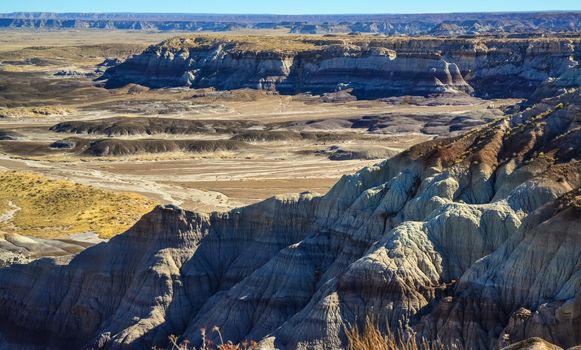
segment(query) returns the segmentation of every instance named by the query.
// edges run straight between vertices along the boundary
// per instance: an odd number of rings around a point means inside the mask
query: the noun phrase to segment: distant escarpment
[[[135,83],[155,88],[183,86],[197,88],[237,89],[244,88],[271,90],[289,94],[304,92],[319,94],[348,89],[358,98],[374,98],[391,96],[460,93],[474,94],[481,97],[528,97],[540,84],[560,76],[569,69],[576,66],[581,55],[579,38],[494,39],[490,38],[456,39],[416,38],[322,37],[237,37],[202,36],[175,38],[153,46],[115,67],[108,69],[102,78],[110,88]]]
[[[220,32],[244,29],[267,30],[276,29],[293,33],[312,34],[339,33],[366,33],[392,35],[476,35],[481,34],[516,35],[538,35],[550,33],[578,33],[581,29],[581,13],[577,12],[464,13],[439,14],[355,15],[240,15],[128,13],[39,13],[22,12],[0,14],[0,28],[69,29],[115,29],[177,31],[207,31]]]
[[[258,340],[263,349],[345,349],[345,327],[370,318],[384,321],[381,327],[404,331],[406,335],[477,350],[496,349],[536,336],[564,348],[581,343],[581,160],[581,91],[570,89],[556,97],[545,99],[531,106],[459,136],[422,143],[382,163],[341,179],[324,197],[305,194],[278,197],[225,213],[197,214],[172,206],[158,207],[125,233],[70,258],[46,259],[0,269],[0,343],[30,349],[135,349],[166,346],[169,334],[199,347],[201,328],[220,327],[223,338],[237,342],[246,339]],[[215,333],[208,334],[215,343],[220,341]],[[536,341],[519,343],[521,348]]]

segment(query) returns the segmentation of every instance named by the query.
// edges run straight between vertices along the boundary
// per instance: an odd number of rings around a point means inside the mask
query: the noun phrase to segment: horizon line
[[[523,13],[581,13],[581,9],[576,9],[572,10],[538,10],[522,11],[518,10],[514,11],[477,11],[455,12],[427,12],[373,13],[303,13],[299,14],[279,13],[226,13],[212,12],[206,13],[184,12],[128,12],[124,11],[118,12],[95,12],[91,11],[81,12],[77,11],[69,12],[47,11],[22,11],[0,12],[0,15],[6,15],[23,13],[36,14],[59,14],[63,15],[82,14],[124,14],[147,15],[153,14],[174,15],[188,15],[211,16],[238,16],[242,15],[247,16],[342,16],[346,15],[361,16],[380,16],[403,15],[418,15],[473,14],[500,14]]]

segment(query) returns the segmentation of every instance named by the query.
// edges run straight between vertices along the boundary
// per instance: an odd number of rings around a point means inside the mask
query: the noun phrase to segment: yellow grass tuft
[[[130,228],[140,217],[154,208],[155,203],[141,195],[130,193],[117,193],[103,190],[90,186],[73,183],[68,181],[51,179],[38,174],[28,172],[2,171],[0,175],[0,217],[7,212],[14,211],[13,215],[4,216],[4,221],[0,222],[0,231],[44,238],[64,237],[71,234],[87,232],[94,232],[103,238],[109,238]]]
[[[358,326],[350,327],[346,327],[345,331],[348,341],[348,350],[444,350],[448,348],[437,342],[430,343],[426,342],[418,343],[414,337],[397,336],[390,332],[384,333],[380,330],[377,324],[371,318],[367,318],[362,330]]]
[[[171,49],[189,49],[193,48],[206,49],[212,48],[219,44],[230,45],[235,51],[244,52],[269,53],[284,53],[288,54],[315,50],[319,49],[318,45],[309,42],[302,36],[267,36],[241,35],[199,34],[194,36],[185,36],[175,37],[165,41],[161,45],[161,47]]]

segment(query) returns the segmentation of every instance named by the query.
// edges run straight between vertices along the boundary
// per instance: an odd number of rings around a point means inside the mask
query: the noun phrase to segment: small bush
[[[386,333],[382,332],[376,323],[367,317],[363,330],[356,326],[345,329],[348,342],[347,350],[442,350],[449,349],[437,341],[430,343],[426,341],[418,343],[414,337],[408,337],[404,336],[404,332],[400,332],[397,336],[390,332]]]
[[[220,343],[216,345],[208,338],[206,329],[202,328],[200,331],[202,339],[202,343],[199,348],[194,347],[190,347],[190,344],[188,340],[184,340],[180,342],[179,337],[174,335],[169,335],[169,340],[170,350],[256,350],[259,344],[255,341],[244,341],[238,344],[234,344],[233,342],[229,341],[224,342],[220,328],[216,326],[212,328],[212,332],[218,335]],[[154,347],[153,350],[161,350],[164,348]]]

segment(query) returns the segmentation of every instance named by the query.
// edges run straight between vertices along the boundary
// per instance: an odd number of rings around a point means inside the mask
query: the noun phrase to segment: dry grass
[[[35,173],[23,172],[0,172],[0,208],[3,213],[15,206],[21,209],[11,218],[0,223],[0,230],[38,237],[47,238],[61,237],[70,234],[86,232],[96,232],[100,237],[108,238],[126,230],[131,226],[144,214],[152,210],[155,205],[154,202],[140,195],[129,193],[117,193],[101,190],[96,188],[67,181],[51,179]],[[12,206],[7,204],[13,202]]]
[[[69,57],[81,55],[86,56],[114,56],[114,54],[101,50],[98,46],[103,46],[106,51],[114,50],[127,51],[162,41],[172,35],[165,32],[133,31],[115,30],[81,30],[77,29],[52,31],[52,30],[18,29],[2,29],[0,37],[0,54],[7,52],[14,52],[8,57],[29,57],[33,55],[37,58],[39,50],[34,51],[39,47],[56,47],[63,48],[59,51],[55,48],[50,48],[56,51],[50,53],[50,57]]]
[[[345,328],[348,341],[348,350],[444,350],[449,348],[437,342],[430,343],[426,342],[418,343],[414,337],[397,336],[390,332],[384,334],[375,322],[371,318],[367,318],[362,330],[358,326]]]
[[[62,106],[40,106],[38,107],[25,107],[3,108],[0,109],[0,118],[37,118],[57,116],[65,116],[71,114],[76,110],[74,108]]]
[[[214,344],[208,337],[207,331],[204,327],[200,330],[202,341],[201,345],[198,348],[190,346],[190,342],[187,340],[180,341],[179,337],[174,335],[170,335],[168,341],[169,339],[170,350],[258,350],[258,343],[255,341],[246,341],[236,344],[230,341],[225,342],[219,327],[216,326],[212,328],[211,332],[217,334],[219,338],[219,344]],[[160,350],[165,349],[162,347],[153,347],[154,350]]]
[[[203,34],[194,36],[185,36],[175,37],[165,41],[161,45],[161,47],[171,49],[188,49],[192,48],[209,49],[214,47],[219,44],[230,45],[234,51],[247,52],[261,52],[284,53],[293,54],[299,52],[310,51],[320,49],[317,45],[311,42],[305,40],[304,36],[265,36],[243,35],[206,35]]]
[[[0,66],[0,72],[13,73],[23,73],[38,72],[42,72],[46,71],[46,67],[31,65],[4,65]]]
[[[211,49],[220,44],[225,45],[227,49],[240,52],[272,53],[293,55],[300,52],[311,52],[315,54],[321,52],[327,47],[336,45],[343,46],[353,45],[364,49],[372,47],[384,47],[394,49],[398,47],[415,46],[419,43],[423,45],[431,45],[436,46],[444,44],[471,44],[485,48],[489,45],[493,45],[500,42],[528,43],[531,39],[504,39],[485,36],[471,39],[461,38],[440,38],[424,36],[418,37],[377,37],[368,35],[354,36],[339,34],[330,36],[312,35],[258,35],[254,34],[246,35],[236,32],[227,34],[203,33],[192,35],[183,35],[166,40],[159,45],[163,48],[174,50],[191,49]],[[551,37],[551,38],[536,39],[537,42],[558,42],[573,40],[570,38]],[[576,41],[580,39],[572,39]]]

